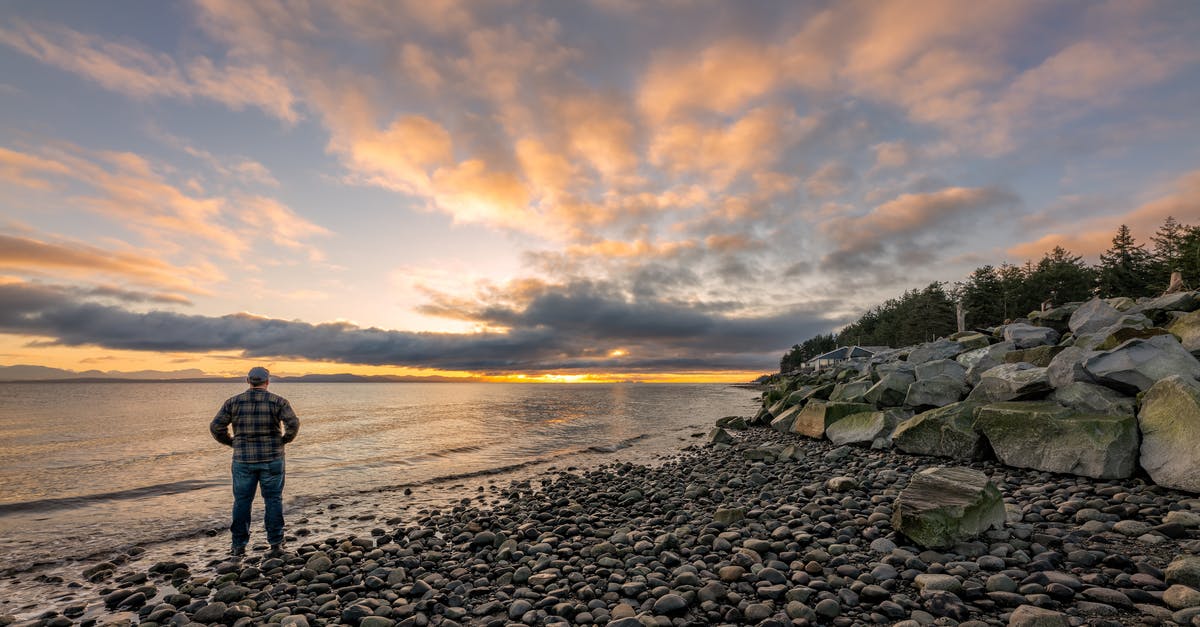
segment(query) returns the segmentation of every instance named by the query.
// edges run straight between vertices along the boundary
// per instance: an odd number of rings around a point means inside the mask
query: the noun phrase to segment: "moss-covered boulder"
[[[982,438],[973,426],[980,405],[967,402],[960,402],[921,413],[901,423],[893,433],[893,445],[902,451],[913,454],[939,456],[960,459],[976,459],[983,454]]]
[[[1136,464],[1139,437],[1136,421],[1132,415],[1119,416],[1096,414],[1077,414],[1053,401],[1000,403],[981,407],[974,426],[985,436],[999,460],[1009,466],[1108,479],[1131,477]]]
[[[908,392],[908,387],[916,380],[914,372],[897,370],[885,375],[864,394],[864,401],[879,407],[895,407],[903,404]]]
[[[1200,355],[1200,310],[1179,316],[1167,326],[1167,330],[1173,334],[1180,342],[1183,347],[1194,355]]]
[[[1137,327],[1121,327],[1114,330],[1105,337],[1095,346],[1095,350],[1100,351],[1110,350],[1131,339],[1147,339],[1156,336],[1169,334],[1169,331],[1160,327],[1136,328]]]
[[[796,417],[803,409],[803,405],[797,405],[789,408],[773,419],[770,423],[770,427],[775,430],[784,433],[788,433],[792,432],[792,428],[795,421]]]
[[[864,445],[873,448],[886,448],[890,446],[893,431],[899,423],[912,415],[899,409],[890,409],[882,411],[855,413],[835,422],[827,427],[826,436],[836,445]]]
[[[869,379],[859,379],[849,382],[837,384],[829,396],[829,400],[839,402],[863,402],[865,393],[873,386],[873,382]]]
[[[1045,345],[1032,348],[1016,350],[1005,354],[1004,358],[1004,362],[1010,364],[1024,362],[1040,367],[1045,367],[1049,366],[1054,357],[1063,351],[1066,347],[1054,345]]]
[[[976,332],[970,332],[959,335],[956,335],[953,339],[963,346],[966,351],[974,350],[988,347],[991,343],[987,336]]]
[[[927,379],[920,379],[910,385],[904,402],[907,406],[915,408],[927,408],[942,407],[962,400],[970,390],[963,379],[950,376],[939,376]]]
[[[977,536],[991,528],[1000,528],[1004,525],[1006,512],[1001,494],[982,472],[968,468],[927,468],[914,474],[909,484],[898,496],[892,522],[894,528],[922,547],[934,549],[944,549]]]
[[[959,342],[944,338],[919,345],[910,352],[907,359],[908,364],[917,365],[939,359],[950,359],[967,350],[966,346]]]
[[[1072,409],[1077,413],[1091,413],[1121,416],[1134,416],[1136,412],[1136,399],[1106,387],[1089,383],[1077,381],[1056,389],[1049,398],[1059,404]]]
[[[969,395],[969,400],[982,403],[999,402],[1014,400],[1032,400],[1042,398],[1051,391],[1047,368],[1034,366],[1027,363],[1022,362],[1011,364],[1005,364],[992,368],[981,374],[979,382]]]
[[[1154,482],[1162,486],[1200,493],[1200,384],[1190,378],[1176,375],[1162,379],[1152,386],[1142,398],[1141,408],[1137,417],[1143,438],[1139,462]]]
[[[871,405],[860,403],[849,403],[825,401],[815,399],[809,401],[797,415],[793,423],[792,431],[813,438],[822,438],[825,434],[827,427],[841,419],[853,414],[872,411],[876,409]]]

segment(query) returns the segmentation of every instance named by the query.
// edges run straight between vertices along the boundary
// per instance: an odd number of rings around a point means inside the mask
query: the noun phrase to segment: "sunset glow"
[[[0,366],[35,365],[75,372],[159,372],[164,376],[236,376],[257,363],[285,375],[344,373],[520,382],[745,381],[775,368],[791,344],[844,325],[873,304],[933,281],[958,281],[980,264],[1021,263],[1059,245],[1093,260],[1123,223],[1143,242],[1168,215],[1190,225],[1200,221],[1200,6],[1193,2],[963,2],[948,0],[857,2],[531,2],[196,0],[128,6],[89,2],[9,3],[0,8],[0,98],[5,114],[0,146]]]

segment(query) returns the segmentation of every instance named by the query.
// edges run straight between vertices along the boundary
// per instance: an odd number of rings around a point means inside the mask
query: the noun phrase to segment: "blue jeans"
[[[256,490],[260,484],[265,507],[265,526],[269,544],[278,544],[282,542],[284,523],[283,519],[282,494],[285,479],[284,459],[258,463],[232,462],[232,480],[234,499],[231,528],[233,546],[237,547],[244,546],[249,542],[251,509]]]

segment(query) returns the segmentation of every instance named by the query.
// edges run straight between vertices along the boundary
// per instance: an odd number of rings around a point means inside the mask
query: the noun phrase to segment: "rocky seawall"
[[[840,444],[856,444],[961,460],[992,458],[1011,466],[1097,478],[1122,479],[1144,472],[1155,484],[1200,493],[1200,323],[1200,294],[1192,291],[1138,301],[1125,298],[1067,304],[985,332],[967,332],[925,344],[877,353],[872,358],[847,361],[819,373],[785,377],[764,395],[764,406],[749,424],[768,425],[779,431],[827,439]]]

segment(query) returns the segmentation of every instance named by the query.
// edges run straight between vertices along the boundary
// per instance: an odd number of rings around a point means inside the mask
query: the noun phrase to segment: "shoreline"
[[[93,584],[67,566],[41,583],[77,596],[31,625],[102,624],[121,621],[161,624],[263,622],[289,620],[288,624],[436,625],[573,624],[854,624],[936,619],[1003,625],[1017,604],[1039,605],[1061,612],[1077,622],[1190,621],[1200,610],[1175,614],[1164,602],[1164,570],[1175,555],[1200,552],[1198,531],[1177,521],[1200,519],[1200,499],[1135,479],[1107,481],[1010,468],[991,462],[965,463],[843,446],[762,429],[738,431],[730,449],[687,445],[646,465],[623,459],[584,469],[553,466],[512,481],[442,486],[438,497],[347,495],[349,502],[324,504],[311,517],[289,520],[289,532],[311,529],[291,543],[287,559],[266,559],[258,548],[239,563],[226,560],[223,536],[197,552],[135,549],[129,561],[92,571]],[[990,475],[1009,505],[1009,525],[947,552],[921,551],[891,530],[890,514],[895,496],[917,469],[951,463],[979,468]],[[946,575],[953,597],[919,591],[913,583],[919,574]],[[784,446],[794,446],[802,459],[774,459]],[[827,482],[847,475],[855,482]],[[42,615],[42,607],[21,615]]]

